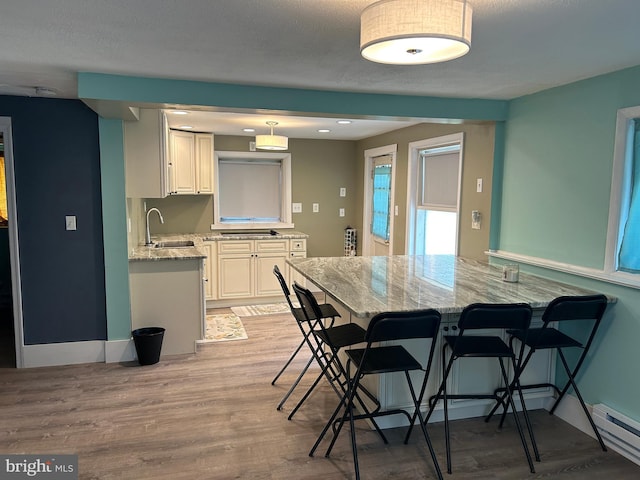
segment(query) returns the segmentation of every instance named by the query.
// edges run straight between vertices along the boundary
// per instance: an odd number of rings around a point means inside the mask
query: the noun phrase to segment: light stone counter
[[[134,248],[129,255],[129,261],[185,260],[198,259],[204,259],[208,255],[199,248],[204,242],[217,241],[246,240],[246,239],[257,240],[269,240],[282,238],[289,239],[304,239],[309,238],[307,234],[298,231],[288,230],[278,231],[278,235],[272,235],[268,233],[256,232],[215,232],[199,234],[171,234],[152,236],[151,238],[154,243],[165,241],[179,241],[188,240],[193,241],[195,247],[169,248],[155,248],[155,246],[149,246],[141,245]]]
[[[562,295],[587,295],[595,292],[520,272],[518,283],[510,283],[502,281],[502,268],[483,262],[452,256],[428,256],[354,257],[320,257],[287,259],[290,265],[331,297],[343,305],[356,317],[367,318],[384,311],[406,311],[433,308],[444,314],[461,312],[464,307],[472,303],[509,303],[522,302],[530,304],[534,309],[543,309],[553,299]]]

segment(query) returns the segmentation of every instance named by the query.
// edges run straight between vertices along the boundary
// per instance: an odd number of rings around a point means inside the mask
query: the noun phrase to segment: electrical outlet
[[[339,190],[339,196],[342,197],[346,197],[346,187],[341,187]]]
[[[345,210],[344,208],[340,208],[339,211],[339,215],[340,217],[344,217],[345,215]]]
[[[318,213],[319,211],[319,203],[313,203],[312,206],[312,210],[314,213]]]

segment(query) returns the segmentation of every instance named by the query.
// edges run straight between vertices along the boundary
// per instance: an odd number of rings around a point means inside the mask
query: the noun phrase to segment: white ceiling
[[[468,0],[474,8],[472,47],[468,55],[447,63],[418,66],[394,66],[371,63],[359,55],[359,12],[374,0],[191,0],[187,2],[144,0],[3,0],[0,15],[0,94],[35,95],[34,86],[56,89],[59,97],[76,98],[76,72],[82,71],[205,81],[345,91],[474,98],[509,99],[608,72],[640,64],[640,0]],[[358,124],[347,125],[358,137]],[[268,118],[261,116],[255,121],[262,125]],[[336,131],[334,118],[331,129]]]

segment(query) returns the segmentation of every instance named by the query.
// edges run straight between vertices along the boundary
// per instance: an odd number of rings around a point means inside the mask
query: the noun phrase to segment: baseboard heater
[[[603,404],[597,404],[593,406],[592,417],[606,445],[640,466],[640,423],[618,412]]]

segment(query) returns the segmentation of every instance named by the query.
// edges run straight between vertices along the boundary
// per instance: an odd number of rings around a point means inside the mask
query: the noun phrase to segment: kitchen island
[[[502,267],[479,261],[446,255],[427,256],[351,257],[292,258],[288,260],[289,265],[321,290],[344,311],[343,321],[353,321],[366,328],[369,320],[375,314],[388,311],[407,311],[434,308],[442,314],[441,334],[437,338],[436,351],[441,351],[442,336],[455,330],[460,312],[470,303],[529,303],[534,310],[533,324],[540,324],[540,314],[552,299],[564,295],[588,295],[596,292],[520,272],[518,282],[510,283],[502,280]],[[448,390],[453,395],[484,391],[490,393],[492,388],[502,387],[499,372],[491,359],[462,359],[456,363]],[[411,405],[410,397],[402,387],[403,378],[393,374],[380,376],[367,385],[376,392],[384,408],[406,408]],[[555,377],[555,354],[545,350],[536,352],[521,379],[523,384],[552,383]],[[488,400],[450,400],[450,418],[465,418],[485,415],[494,402]],[[552,388],[543,387],[526,391],[528,409],[544,408],[553,394]],[[435,394],[441,381],[441,356],[436,352],[426,397]],[[414,340],[402,343],[418,359],[427,357],[424,344]],[[384,427],[399,426],[392,421],[404,420],[400,417],[386,417],[391,419]],[[442,420],[441,411],[436,409],[431,421]],[[494,334],[506,336],[505,332],[495,331]]]

